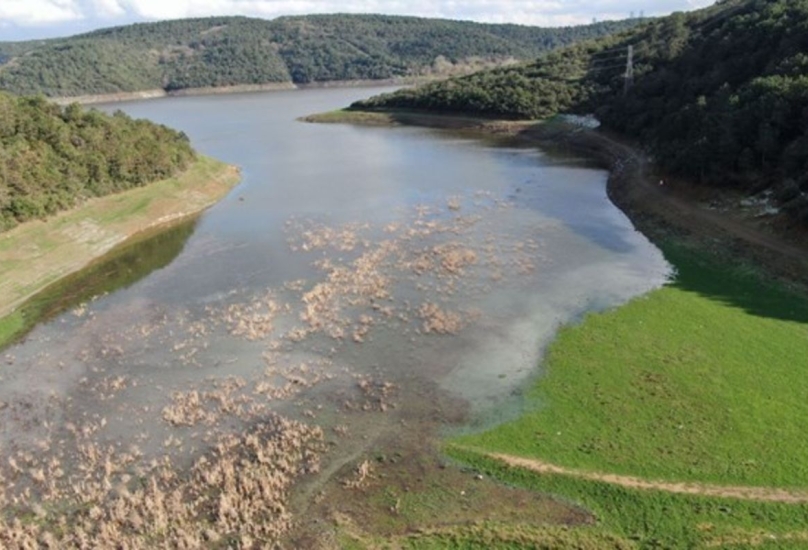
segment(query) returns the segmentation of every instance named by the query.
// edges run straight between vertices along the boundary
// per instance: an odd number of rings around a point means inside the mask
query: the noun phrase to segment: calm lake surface
[[[660,253],[606,198],[606,173],[577,159],[553,157],[533,149],[504,147],[446,132],[412,128],[375,128],[297,123],[298,116],[331,110],[380,91],[376,89],[331,89],[167,99],[102,106],[181,129],[200,152],[242,167],[243,181],[230,195],[203,215],[182,247],[171,241],[174,260],[127,287],[80,305],[34,330],[25,341],[4,351],[0,393],[0,452],[70,445],[70,434],[84,430],[98,441],[123,448],[135,442],[146,457],[166,453],[188,456],[204,451],[211,431],[237,431],[270,411],[333,429],[355,443],[364,430],[391,430],[424,401],[451,403],[453,412],[435,421],[488,422],[511,415],[519,405],[518,391],[537,370],[541,354],[559,326],[577,320],[586,312],[615,306],[664,283],[671,270]],[[160,254],[151,244],[143,254]]]

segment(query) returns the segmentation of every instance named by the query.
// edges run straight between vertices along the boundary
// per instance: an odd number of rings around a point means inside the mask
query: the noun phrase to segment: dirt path
[[[773,488],[734,486],[725,486],[706,484],[665,482],[649,480],[631,476],[593,472],[571,469],[534,459],[530,459],[509,455],[492,453],[488,456],[513,467],[522,468],[539,473],[564,475],[587,480],[612,484],[632,489],[661,491],[679,494],[684,494],[758,501],[776,502],[794,504],[808,503],[808,492],[799,492]]]
[[[615,169],[618,179],[616,193],[636,202],[636,206],[658,214],[679,226],[702,231],[706,225],[720,230],[753,246],[769,250],[799,263],[804,263],[808,250],[785,241],[779,236],[766,232],[746,221],[738,218],[731,213],[707,209],[690,199],[683,197],[677,189],[679,182],[661,185],[659,180],[650,176],[650,168],[648,160],[631,147],[600,133],[597,138],[602,140],[617,157]]]

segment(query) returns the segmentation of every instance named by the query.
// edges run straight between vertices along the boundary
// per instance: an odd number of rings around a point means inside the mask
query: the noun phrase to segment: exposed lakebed
[[[129,287],[77,306],[34,330],[24,342],[3,351],[0,391],[0,477],[8,489],[0,505],[57,520],[64,501],[88,512],[75,525],[99,542],[125,536],[135,546],[145,541],[137,530],[163,526],[164,536],[217,540],[237,534],[246,542],[271,539],[288,531],[287,492],[301,474],[316,474],[322,467],[360,456],[363,446],[381,433],[395,433],[404,422],[433,427],[491,420],[518,407],[517,391],[536,373],[543,348],[558,328],[588,312],[616,305],[662,284],[669,275],[669,264],[606,198],[606,173],[574,158],[561,158],[443,132],[411,128],[369,128],[299,123],[296,117],[339,107],[379,90],[333,89],[156,100],[108,106],[185,131],[199,151],[242,167],[243,183],[201,218],[177,259]],[[207,533],[194,526],[199,514],[215,508]],[[246,460],[257,466],[240,481],[234,472]],[[20,536],[42,536],[38,527],[19,525]],[[180,501],[192,502],[194,512],[178,512]],[[114,526],[107,533],[92,532],[104,523]]]

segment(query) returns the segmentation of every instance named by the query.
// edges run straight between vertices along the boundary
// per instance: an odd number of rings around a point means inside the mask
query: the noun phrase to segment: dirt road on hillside
[[[597,138],[605,144],[615,157],[610,189],[618,202],[628,202],[630,207],[641,209],[659,216],[676,226],[688,229],[692,232],[704,231],[707,236],[714,236],[716,231],[723,232],[752,246],[773,252],[805,267],[808,256],[808,247],[796,245],[785,241],[782,237],[766,231],[752,220],[742,218],[738,213],[730,209],[719,210],[709,209],[687,196],[692,187],[675,180],[667,180],[652,176],[652,169],[646,157],[632,148],[603,134],[598,134]]]

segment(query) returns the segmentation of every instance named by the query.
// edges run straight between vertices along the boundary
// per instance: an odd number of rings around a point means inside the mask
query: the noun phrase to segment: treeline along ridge
[[[509,59],[528,59],[550,49],[628,28],[640,21],[604,22],[577,27],[543,28],[508,24],[500,25],[411,17],[342,14],[285,17],[269,20],[241,17],[216,17],[147,23],[104,29],[68,38],[23,42],[0,42],[0,88],[18,94],[43,94],[54,98],[162,89],[169,91],[193,88],[279,83],[304,83],[364,79],[385,79],[446,72],[451,66],[472,61],[500,62]]]
[[[185,134],[145,120],[133,120],[121,111],[109,116],[95,110],[86,110],[76,104],[64,107],[53,104],[40,97],[17,97],[0,91],[0,232],[21,222],[44,217],[74,206],[87,199],[117,192],[167,178],[185,169],[196,156]]]

